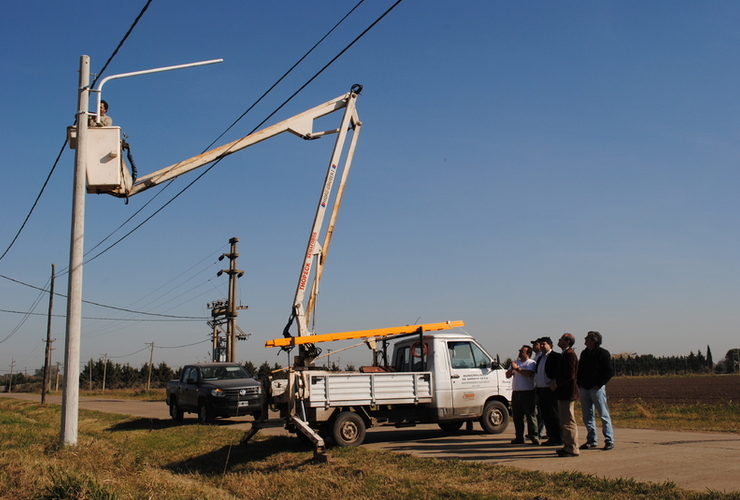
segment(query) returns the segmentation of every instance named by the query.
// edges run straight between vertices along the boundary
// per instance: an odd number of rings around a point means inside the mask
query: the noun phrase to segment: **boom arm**
[[[313,132],[313,121],[341,109],[345,109],[345,117],[342,122],[343,126],[347,123],[347,114],[351,113],[354,119],[350,121],[358,126],[354,103],[361,89],[353,87],[352,91],[290,118],[242,138],[209,151],[139,178],[134,183],[123,181],[120,185],[103,188],[97,188],[94,192],[110,194],[119,197],[129,197],[156,186],[236,152],[285,132],[290,132],[306,140],[319,138],[324,135],[336,133],[346,134],[346,130],[338,129],[319,132]]]
[[[323,186],[306,250],[295,295],[293,310],[289,321],[284,331],[284,337],[290,337],[288,330],[293,320],[297,320],[298,334],[301,338],[310,335],[307,324],[315,306],[315,301],[319,288],[319,284],[341,202],[354,153],[359,136],[361,125],[355,107],[355,101],[357,94],[350,92],[353,97],[349,97],[338,134]],[[324,235],[323,243],[319,243],[319,239],[327,209],[331,199],[335,180],[340,175],[339,185],[333,202],[329,225]],[[303,307],[308,284],[315,261],[317,262],[309,297],[308,307]],[[349,130],[353,131],[351,141],[343,163],[340,161]]]

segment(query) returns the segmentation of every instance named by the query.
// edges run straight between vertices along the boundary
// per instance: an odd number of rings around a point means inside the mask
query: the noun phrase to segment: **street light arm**
[[[100,105],[102,98],[102,88],[106,82],[110,80],[136,76],[155,73],[201,66],[219,63],[223,62],[223,59],[215,59],[211,60],[184,64],[138,71],[108,76],[101,80],[97,88],[96,89],[91,90],[97,94],[96,115],[96,121],[99,122],[100,116]]]

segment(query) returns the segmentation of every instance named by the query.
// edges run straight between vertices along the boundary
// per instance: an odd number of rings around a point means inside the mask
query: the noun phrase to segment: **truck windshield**
[[[201,371],[204,380],[213,380],[236,379],[250,378],[249,374],[240,366],[236,365],[233,366],[202,367]]]

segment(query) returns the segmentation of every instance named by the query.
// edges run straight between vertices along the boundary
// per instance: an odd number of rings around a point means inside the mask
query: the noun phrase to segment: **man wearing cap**
[[[562,446],[560,423],[558,416],[558,402],[553,391],[550,388],[550,382],[555,378],[557,366],[562,354],[552,351],[552,341],[550,337],[541,337],[537,341],[540,347],[540,352],[536,364],[535,381],[536,393],[538,400],[539,415],[544,422],[547,433],[548,439],[542,444],[546,446]]]
[[[537,418],[537,432],[536,437],[541,440],[545,434],[545,430],[544,421],[540,412],[538,387],[536,373],[533,377],[535,392],[535,414]],[[531,359],[536,363],[538,363],[542,355],[540,340],[539,338],[531,341],[533,354]],[[544,387],[549,390],[549,387],[545,386]],[[532,438],[532,436],[527,436],[527,438]]]

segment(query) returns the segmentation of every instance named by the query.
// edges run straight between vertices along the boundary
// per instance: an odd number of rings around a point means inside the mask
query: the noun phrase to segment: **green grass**
[[[59,447],[60,408],[56,405],[41,406],[27,401],[0,399],[0,500],[73,499],[111,500],[116,499],[243,499],[258,500],[296,498],[329,500],[348,499],[428,500],[439,498],[458,500],[486,499],[529,500],[534,498],[555,499],[739,500],[740,494],[700,493],[681,490],[670,484],[646,484],[627,479],[611,480],[574,472],[550,474],[479,463],[453,460],[421,459],[402,454],[378,452],[360,448],[336,448],[331,450],[329,463],[315,463],[311,450],[301,446],[296,438],[258,436],[246,447],[237,445],[243,432],[219,426],[175,425],[169,422],[80,410],[78,446]]]

